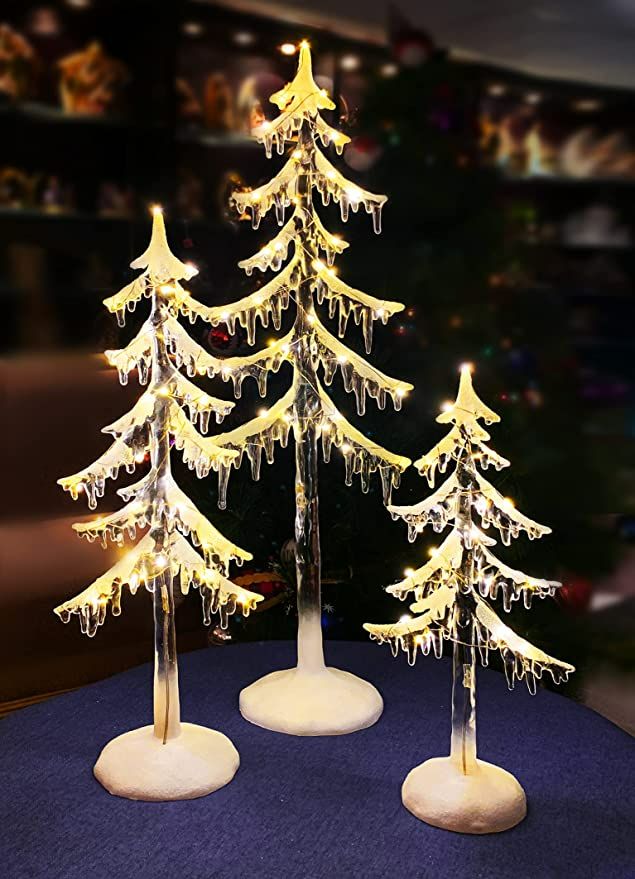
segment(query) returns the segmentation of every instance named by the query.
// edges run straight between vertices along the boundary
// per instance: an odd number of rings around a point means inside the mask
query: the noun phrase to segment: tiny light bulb
[[[340,61],[340,65],[343,70],[348,71],[353,71],[359,68],[360,64],[360,60],[359,56],[353,54],[349,54],[341,57]]]
[[[428,556],[432,558],[436,555],[438,551],[438,547],[433,546],[428,549]]]
[[[156,564],[162,567],[166,565],[167,559],[165,555],[164,554],[160,554],[156,556]]]
[[[411,577],[414,573],[414,569],[410,567],[408,567],[404,569],[404,577],[407,577],[405,578]]]
[[[226,320],[228,319],[230,315],[229,311],[223,311],[221,314],[221,318],[224,320]]]
[[[163,212],[162,205],[154,204],[151,209],[151,213],[154,215],[161,215]]]
[[[441,407],[441,411],[445,413],[446,412],[450,411],[453,407],[453,403],[449,401],[447,401],[443,403]]]
[[[300,48],[310,48],[310,44],[308,40],[307,39],[303,39],[300,43]]]
[[[469,362],[465,362],[460,365],[460,371],[463,372],[473,373],[474,369],[473,363]]]
[[[381,76],[388,78],[396,76],[400,70],[396,64],[388,62],[382,65],[379,71]]]
[[[302,157],[302,151],[301,149],[297,149],[293,151],[292,156],[294,158],[298,160]]]
[[[258,417],[263,417],[267,415],[268,414],[268,410],[265,408],[261,408],[257,413]]]
[[[351,451],[351,445],[347,443],[343,443],[341,447],[341,451],[345,454]]]
[[[410,621],[412,617],[408,614],[403,614],[399,619],[399,623],[405,623]]]
[[[338,362],[344,364],[348,362],[348,360],[347,356],[343,354],[339,354],[337,357]]]
[[[515,503],[513,499],[509,497],[505,497],[504,500],[506,506],[513,508],[515,507]]]
[[[282,43],[278,50],[284,55],[289,56],[295,55],[296,51],[296,46],[292,43]]]
[[[396,393],[399,398],[403,398],[407,393],[406,389],[402,388],[397,388]]]

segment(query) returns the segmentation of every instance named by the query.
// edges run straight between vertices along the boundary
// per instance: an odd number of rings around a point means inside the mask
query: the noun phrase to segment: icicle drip
[[[353,476],[359,475],[363,494],[370,490],[370,478],[373,473],[379,472],[381,476],[383,502],[386,504],[390,503],[393,488],[397,488],[400,484],[401,474],[406,465],[400,462],[387,463],[384,450],[378,446],[372,446],[366,439],[364,443],[358,442],[350,437],[346,427],[351,427],[345,421],[345,428],[341,423],[344,419],[334,419],[324,416],[321,422],[320,431],[324,461],[328,463],[330,459],[332,445],[342,452],[345,464],[345,485],[352,486]]]
[[[130,372],[136,367],[140,384],[145,385],[148,380],[151,362],[151,325],[147,320],[137,335],[125,348],[117,350],[108,350],[104,352],[109,364],[117,369],[121,385],[127,385]]]
[[[212,615],[219,614],[221,628],[226,629],[228,625],[228,619],[239,608],[242,615],[247,617],[251,611],[255,609],[258,603],[263,600],[263,596],[248,591],[233,583],[222,576],[209,572],[205,579],[194,584],[199,588],[202,602],[204,625],[210,625]]]
[[[169,535],[167,543],[162,552],[157,553],[154,539],[148,533],[138,545],[78,596],[58,607],[55,611],[63,622],[68,622],[72,615],[78,615],[82,632],[93,637],[106,618],[106,610],[109,604],[113,615],[119,615],[122,589],[127,587],[133,595],[141,586],[151,592],[168,569],[174,581],[180,584],[181,591],[186,594],[192,585],[202,591],[211,590],[216,594],[215,600],[218,606],[225,608],[225,615],[233,614],[238,603],[243,613],[253,609],[263,596],[247,591],[225,579],[220,573],[206,569],[204,561],[179,533]]]
[[[311,235],[319,248],[325,253],[327,264],[332,267],[336,255],[340,254],[348,247],[348,243],[327,231],[314,211],[301,205],[297,205],[292,216],[280,232],[267,244],[251,257],[237,263],[250,277],[255,269],[264,272],[270,269],[277,272],[287,259],[291,245],[295,246],[299,236],[303,231]]]
[[[485,470],[492,466],[498,471],[509,466],[510,462],[488,447],[484,445],[483,440],[489,439],[489,435],[475,422],[468,425],[454,426],[448,434],[428,453],[416,461],[414,465],[421,475],[426,476],[429,486],[434,487],[437,471],[442,474],[446,472],[449,463],[457,460],[463,448],[469,448],[471,461]]]
[[[78,535],[87,539],[90,544],[99,538],[103,549],[107,548],[108,541],[122,547],[127,536],[131,540],[135,540],[137,535],[137,529],[143,529],[150,525],[152,515],[152,511],[150,507],[140,502],[136,502],[125,507],[113,514],[100,517],[92,521],[83,523],[76,523],[72,526]]]
[[[381,643],[386,643],[390,645],[393,656],[397,656],[401,649],[407,656],[409,665],[414,666],[419,651],[424,657],[430,654],[439,659],[443,657],[443,642],[448,636],[444,629],[436,627],[426,628],[415,634],[394,635],[390,633],[390,626],[382,627],[365,624],[364,628],[369,631],[371,640]],[[385,633],[379,630],[385,628]]]
[[[542,537],[543,535],[551,533],[551,529],[528,518],[515,509],[512,501],[504,497],[479,474],[474,473],[478,488],[474,495],[474,506],[480,514],[483,528],[487,529],[492,523],[499,532],[502,541],[506,546],[510,544],[512,538],[516,539],[521,531],[525,532],[530,540]]]
[[[209,396],[175,370],[168,382],[155,392],[168,396],[187,409],[190,421],[194,424],[198,423],[202,433],[207,433],[211,414],[215,415],[216,424],[220,424],[225,416],[234,408],[234,403]]]
[[[237,321],[246,331],[249,344],[253,345],[255,341],[256,324],[259,319],[263,327],[268,327],[270,318],[276,331],[281,328],[282,313],[289,305],[291,296],[297,296],[301,280],[301,268],[299,258],[295,255],[282,272],[254,293],[236,302],[223,307],[207,309],[199,315],[214,326],[225,322],[230,334],[234,334]]]
[[[295,159],[290,159],[276,176],[266,184],[254,190],[242,192],[234,192],[232,197],[237,210],[241,213],[247,213],[251,214],[252,228],[255,230],[259,228],[261,220],[273,206],[275,210],[278,225],[283,227],[286,210],[294,201],[297,196],[298,178]]]
[[[329,317],[334,318],[337,307],[339,309],[338,334],[341,338],[345,335],[348,319],[352,315],[357,326],[361,324],[367,354],[371,351],[373,322],[379,319],[385,326],[390,316],[404,309],[402,304],[378,299],[353,288],[341,281],[334,272],[318,260],[312,265],[316,273],[311,287],[315,291],[318,304],[322,304],[327,298]]]
[[[358,415],[365,415],[366,394],[376,401],[380,410],[385,408],[386,396],[390,397],[396,410],[400,410],[403,398],[412,388],[411,384],[392,379],[377,370],[331,335],[316,317],[314,325],[317,358],[323,364],[325,385],[330,386],[336,371],[340,370],[345,390],[355,394]]]
[[[331,200],[339,204],[342,221],[347,222],[351,209],[355,214],[362,205],[367,213],[372,215],[374,230],[378,235],[381,231],[381,211],[387,199],[386,196],[372,193],[349,181],[335,168],[318,149],[314,154],[315,164],[315,170],[313,176],[313,183],[320,194],[323,206],[327,206]]]
[[[223,362],[222,360],[211,355],[206,351],[187,334],[175,318],[168,318],[164,325],[165,338],[169,351],[178,369],[184,367],[188,376],[193,377],[199,374],[214,377],[221,371]]]
[[[136,484],[118,490],[118,494],[126,501],[131,502],[129,506],[112,517],[123,514],[125,509],[147,519],[151,513],[155,521],[170,534],[176,529],[185,536],[190,538],[194,546],[201,549],[209,566],[222,569],[225,574],[230,561],[235,561],[239,564],[251,558],[251,554],[240,548],[226,538],[204,517],[193,503],[178,486],[171,475],[162,477],[160,492],[157,491],[157,470],[153,468]],[[101,520],[94,522],[74,526],[78,532],[87,528],[97,529]]]
[[[235,398],[240,399],[242,392],[242,386],[244,379],[250,377],[256,380],[260,396],[265,398],[267,391],[267,380],[270,373],[277,373],[284,362],[291,361],[293,356],[292,345],[293,333],[291,332],[281,339],[269,345],[266,349],[249,356],[228,358],[223,361],[221,375],[224,381],[232,380]]]
[[[499,650],[503,659],[509,689],[513,688],[516,679],[526,678],[531,692],[535,692],[535,681],[541,677],[543,671],[548,670],[556,684],[567,680],[570,673],[574,671],[573,666],[552,657],[519,636],[503,623],[488,604],[477,595],[475,614],[475,636],[478,645],[482,645],[489,650]]]
[[[273,463],[275,444],[279,443],[283,448],[287,446],[293,420],[292,413],[294,397],[293,385],[283,397],[268,410],[263,411],[254,419],[246,424],[226,433],[215,436],[213,442],[234,456],[231,462],[236,469],[240,467],[245,453],[250,463],[254,480],[259,478],[263,449],[268,463]],[[219,508],[224,509],[224,492],[219,488]]]
[[[191,470],[195,471],[198,478],[206,478],[211,469],[219,473],[220,480],[225,469],[230,466],[231,458],[227,457],[224,461],[219,457],[217,448],[205,446],[209,441],[199,435],[192,426],[191,431],[182,431],[174,436],[174,445],[176,449],[182,452],[183,460]]]
[[[515,570],[499,560],[485,546],[480,546],[475,556],[475,582],[482,597],[495,600],[501,590],[506,611],[511,610],[511,602],[518,600],[522,597],[525,608],[530,610],[533,597],[541,599],[554,596],[556,591],[562,584],[558,582],[531,577],[519,570]]]
[[[116,315],[118,325],[122,328],[125,324],[126,312],[134,312],[138,303],[142,298],[151,296],[152,292],[152,287],[148,272],[145,272],[127,285],[115,295],[105,299],[103,303],[110,312]]]
[[[341,155],[346,144],[350,142],[350,138],[346,135],[329,126],[317,113],[310,115],[304,110],[304,106],[298,106],[297,112],[286,112],[272,121],[266,120],[252,131],[258,142],[264,145],[267,158],[272,158],[274,146],[278,155],[283,155],[286,143],[296,139],[304,121],[309,119],[322,144],[326,148],[333,144],[338,155]]]
[[[128,436],[116,440],[103,455],[85,469],[71,476],[60,479],[58,483],[64,490],[69,492],[73,500],[77,500],[81,492],[86,494],[88,505],[92,511],[97,507],[97,499],[103,497],[106,479],[116,479],[122,466],[129,473],[133,473],[137,465],[143,462],[149,449],[147,431],[135,430]]]
[[[339,448],[345,459],[345,480],[347,485],[351,485],[353,476],[359,474],[363,492],[368,492],[370,485],[370,477],[373,472],[380,471],[384,503],[390,503],[392,489],[399,487],[401,474],[410,463],[409,459],[394,454],[378,445],[374,444],[345,419],[334,405],[322,387],[318,384],[318,389],[322,406],[322,416],[319,427],[325,461],[329,460],[332,445]]]

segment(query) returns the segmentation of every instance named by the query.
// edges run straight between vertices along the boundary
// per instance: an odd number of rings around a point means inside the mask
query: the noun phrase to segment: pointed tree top
[[[190,264],[185,264],[173,255],[168,244],[162,208],[156,205],[151,208],[153,219],[151,237],[149,245],[143,254],[131,263],[131,268],[147,270],[151,276],[159,281],[166,282],[172,280],[187,280],[197,274],[198,270]]]
[[[313,79],[310,47],[308,41],[304,40],[300,44],[298,67],[296,74],[292,82],[287,84],[280,90],[271,95],[270,101],[283,111],[304,113],[314,116],[320,110],[331,110],[335,108],[335,103],[329,98],[325,89],[320,89]]]
[[[482,419],[488,424],[500,421],[500,417],[482,402],[474,390],[472,382],[472,364],[462,364],[461,369],[458,394],[454,403],[446,406],[441,414],[437,417],[436,421],[442,424],[451,422],[458,426]]]

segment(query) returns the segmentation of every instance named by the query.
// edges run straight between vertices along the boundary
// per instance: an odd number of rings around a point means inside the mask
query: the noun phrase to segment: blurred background
[[[408,304],[402,315],[378,330],[371,361],[382,370],[416,384],[401,413],[369,411],[359,420],[347,395],[335,391],[337,405],[366,433],[394,451],[417,458],[444,434],[434,420],[443,401],[455,394],[459,363],[472,360],[480,394],[503,418],[492,432],[492,445],[513,463],[493,481],[529,515],[552,526],[554,534],[535,544],[519,540],[503,553],[508,564],[565,583],[558,600],[512,611],[515,630],[579,668],[566,691],[631,731],[635,731],[635,398],[634,394],[635,162],[634,89],[635,10],[627,0],[602,0],[583,12],[574,0],[428,4],[404,0],[395,8],[377,0],[338,2],[75,0],[46,3],[4,0],[0,14],[0,365],[3,415],[0,619],[0,710],[4,712],[150,659],[152,647],[151,601],[146,593],[125,600],[122,618],[109,619],[92,642],[54,618],[51,610],[106,569],[116,553],[79,540],[69,526],[88,512],[57,487],[55,479],[83,468],[107,446],[99,429],[129,409],[139,387],[122,388],[99,352],[126,344],[143,313],[121,330],[100,303],[132,278],[129,264],[147,245],[151,203],[163,204],[173,250],[200,267],[191,292],[206,304],[229,302],[255,289],[235,265],[272,236],[268,221],[257,234],[228,209],[228,195],[237,185],[255,186],[274,175],[281,159],[268,160],[249,132],[274,110],[267,97],[293,76],[299,39],[312,43],[316,78],[337,100],[332,122],[353,138],[339,163],[346,176],[389,196],[382,237],[376,238],[366,217],[354,216],[343,230],[336,210],[322,211],[328,226],[352,243],[339,265],[346,280],[359,289]],[[253,483],[245,466],[231,477],[228,512],[217,512],[215,479],[200,480],[174,462],[179,483],[221,530],[255,553],[254,564],[239,571],[237,581],[265,594],[264,611],[231,621],[228,632],[203,628],[198,594],[183,599],[178,627],[181,650],[295,634],[293,554],[294,464],[290,448]],[[397,619],[404,609],[382,590],[424,559],[435,536],[408,545],[404,527],[385,514],[378,485],[367,495],[345,485],[339,459],[320,469],[325,637],[361,638],[361,622]],[[219,357],[248,350],[245,337],[195,324],[191,334]],[[428,486],[413,470],[395,498],[410,504],[428,494]],[[249,382],[228,426],[252,417],[261,402]],[[270,384],[269,400],[289,385],[284,369]],[[110,489],[99,510],[116,509],[117,497]],[[212,392],[229,397],[232,386],[221,383]],[[354,325],[346,341],[361,351]]]

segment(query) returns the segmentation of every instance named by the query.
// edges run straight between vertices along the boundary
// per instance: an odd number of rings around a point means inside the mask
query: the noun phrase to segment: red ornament
[[[557,590],[556,595],[561,605],[570,613],[576,615],[585,612],[589,607],[593,591],[593,585],[591,581],[585,578],[572,576],[565,579],[561,588]]]
[[[344,158],[348,166],[354,170],[360,172],[364,172],[370,169],[380,157],[382,150],[379,144],[373,137],[363,135],[354,138],[345,150]]]
[[[228,332],[225,326],[223,325],[211,329],[208,334],[208,343],[213,350],[217,350],[224,351],[232,345],[232,337]]]

